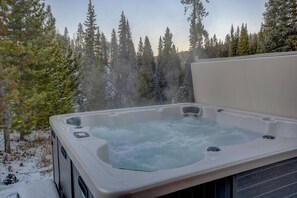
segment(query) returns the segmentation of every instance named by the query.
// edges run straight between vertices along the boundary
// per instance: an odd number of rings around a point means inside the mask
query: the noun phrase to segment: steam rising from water
[[[122,127],[107,128],[105,127],[96,127],[91,130],[92,134],[100,138],[108,141],[110,159],[113,167],[124,169],[144,171],[156,171],[162,169],[167,169],[180,167],[192,164],[200,160],[204,157],[204,153],[209,146],[219,146],[239,144],[253,140],[261,136],[259,134],[251,131],[233,127],[224,126],[203,118],[196,118],[187,117],[183,118],[175,118],[170,120],[160,121],[154,121],[139,123],[135,123]]]

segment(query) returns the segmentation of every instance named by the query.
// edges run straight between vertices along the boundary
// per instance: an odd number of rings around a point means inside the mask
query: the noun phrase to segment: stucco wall
[[[297,52],[293,53],[284,53],[268,54],[257,56],[249,56],[237,58],[202,60],[191,64],[194,91],[195,101],[201,103],[256,112],[281,116],[289,117],[297,119]]]

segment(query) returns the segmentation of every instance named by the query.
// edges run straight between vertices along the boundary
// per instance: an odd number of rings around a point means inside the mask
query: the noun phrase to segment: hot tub
[[[54,116],[49,119],[52,128],[53,150],[54,180],[62,197],[179,197],[283,197],[297,194],[297,120],[230,109],[225,109],[215,106],[192,104],[178,104],[133,108],[81,113]],[[181,136],[185,135],[177,133],[184,129],[179,126],[179,119],[194,124],[204,120],[220,127],[237,131],[243,129],[244,136],[236,140],[231,136],[223,135],[227,140],[222,143],[210,140],[207,136],[200,147],[188,146],[197,150],[197,157],[190,161],[173,166],[169,161],[168,165],[150,169],[136,168],[132,166],[113,164],[117,159],[117,152],[123,151],[114,149],[112,154],[112,145],[108,138],[100,138],[100,129],[105,128],[103,134],[114,133],[113,129],[117,130],[122,128],[129,132],[129,125],[145,126],[149,122],[155,125],[163,121],[173,125],[174,132]],[[194,133],[204,133],[203,129],[192,129],[190,139],[200,138]],[[162,162],[162,157],[145,159],[149,162]],[[119,134],[118,142],[125,138],[130,139],[129,135],[122,136]],[[154,137],[161,145],[166,139]],[[196,154],[192,149],[191,153],[184,153],[190,157]],[[180,144],[175,142],[177,146],[185,144],[181,139]],[[177,160],[188,157],[176,156]],[[133,142],[128,147],[133,151]],[[153,158],[157,153],[149,153]],[[131,138],[137,136],[132,133]],[[131,157],[128,152],[127,158]],[[182,145],[179,150],[183,150]]]

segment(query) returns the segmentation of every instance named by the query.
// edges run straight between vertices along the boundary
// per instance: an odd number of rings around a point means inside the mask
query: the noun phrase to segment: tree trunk
[[[3,113],[2,112],[3,119],[2,119],[4,130],[4,142],[5,150],[3,150],[7,153],[11,153],[10,140],[10,132],[9,128],[10,122],[9,124],[10,117],[9,113],[5,109]]]
[[[20,134],[20,138],[18,139],[23,140],[24,140],[25,136],[25,132],[21,131]]]
[[[4,151],[8,153],[11,153],[10,142],[10,133],[9,129],[10,123],[10,115],[7,110],[7,105],[4,98],[4,87],[1,81],[0,84],[0,105],[2,117],[2,122],[4,134]]]

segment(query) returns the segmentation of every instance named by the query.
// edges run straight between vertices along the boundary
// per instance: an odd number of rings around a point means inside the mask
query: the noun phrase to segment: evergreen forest
[[[226,35],[224,40],[218,39],[216,35],[210,36],[202,23],[208,12],[204,6],[209,0],[179,0],[184,7],[184,14],[188,16],[189,35],[175,35],[171,32],[170,27],[164,27],[164,34],[159,36],[158,52],[154,55],[149,38],[144,34],[136,44],[132,39],[132,34],[129,21],[124,12],[120,13],[118,27],[114,27],[111,33],[100,32],[100,25],[96,21],[96,10],[91,0],[89,0],[85,20],[77,25],[77,31],[75,37],[70,37],[66,26],[63,34],[57,32],[54,17],[50,7],[41,0],[8,0],[0,2],[0,124],[8,139],[9,132],[14,131],[20,132],[22,138],[33,130],[41,130],[48,129],[48,120],[50,116],[65,113],[162,104],[184,102],[193,102],[193,96],[190,64],[197,59],[240,56],[265,53],[292,51],[297,51],[297,11],[296,0],[266,0],[261,27],[258,33],[249,33],[247,24],[235,27],[230,23],[230,33]],[[173,42],[173,36],[188,36],[190,45],[188,51],[180,52]],[[9,145],[5,150],[9,153]],[[107,33],[111,39],[107,40]]]

